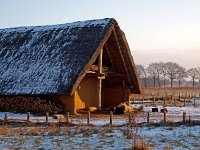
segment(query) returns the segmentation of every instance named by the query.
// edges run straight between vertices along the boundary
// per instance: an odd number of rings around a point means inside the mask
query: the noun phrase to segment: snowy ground
[[[45,128],[38,129],[37,133],[28,132],[29,128],[13,128],[10,130],[16,130],[13,135],[0,135],[0,149],[42,149],[46,150],[53,149],[100,149],[118,150],[125,149],[130,149],[132,144],[132,140],[129,135],[127,131],[128,127],[85,127],[87,126],[81,127],[77,126],[75,127],[63,127],[57,132],[51,134],[52,129],[45,130]],[[199,150],[200,146],[200,126],[193,126],[191,127],[182,125],[178,127],[157,127],[153,126],[140,128],[138,134],[144,139],[143,141],[147,144],[153,149],[159,150],[163,150],[165,148],[169,148],[177,150],[188,150],[190,149],[195,150]],[[27,129],[27,132],[23,131]]]
[[[62,127],[58,130],[54,127],[12,127],[8,128],[13,132],[4,133],[5,130],[2,126],[0,129],[0,149],[71,149],[111,149],[115,150],[126,149],[130,149],[132,144],[132,140],[129,135],[128,128],[130,131],[130,127],[126,124],[128,123],[128,118],[123,115],[113,115],[113,125],[118,127],[109,127],[109,115],[100,115],[100,116],[91,114],[91,119],[90,123],[95,126],[84,126],[87,122],[87,116],[85,115],[75,117],[70,115],[71,122],[78,126],[66,127]],[[138,129],[138,134],[144,138],[144,142],[152,148],[157,150],[161,150],[165,148],[169,148],[179,150],[186,150],[190,149],[195,150],[200,150],[200,126],[198,125],[194,126],[184,125],[179,126],[175,125],[160,126],[154,125],[148,126],[144,126]],[[171,106],[167,106],[168,111],[167,116],[167,122],[177,122],[182,121],[182,116],[183,112],[186,112],[188,118],[189,114],[193,120],[200,120],[200,106],[194,107],[192,105],[187,107]],[[147,113],[150,112],[150,122],[159,122],[163,120],[163,113],[160,114],[160,109],[164,107],[160,105],[156,106],[158,108],[159,112],[151,112],[153,106],[149,105],[149,103],[143,104],[144,108],[144,111],[137,115],[136,120],[137,123],[145,123],[147,119]],[[8,119],[12,119],[17,120],[26,121],[27,115],[28,114],[7,113]],[[39,116],[41,117],[30,115],[30,121],[35,122],[45,122],[45,116]],[[55,125],[58,119],[54,119],[50,115],[49,122],[54,122]],[[0,113],[0,118],[3,120],[5,113]],[[138,107],[142,104],[133,104],[133,107]]]

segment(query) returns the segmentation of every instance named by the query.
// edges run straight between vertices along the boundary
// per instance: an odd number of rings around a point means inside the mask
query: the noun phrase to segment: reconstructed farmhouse
[[[100,109],[103,107],[115,106],[124,101],[128,101],[130,93],[140,93],[140,87],[134,63],[125,35],[120,28],[116,20],[107,18],[108,19],[92,20],[57,25],[30,27],[24,27],[0,29],[0,96],[21,96],[25,95],[32,96],[41,96],[48,95],[61,102],[70,113],[75,113],[77,109],[93,106]]]

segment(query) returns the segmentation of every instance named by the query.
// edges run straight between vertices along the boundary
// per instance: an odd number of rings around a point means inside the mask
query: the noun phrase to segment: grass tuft
[[[4,127],[0,127],[0,135],[13,135],[12,129],[11,131],[7,126],[2,126]]]

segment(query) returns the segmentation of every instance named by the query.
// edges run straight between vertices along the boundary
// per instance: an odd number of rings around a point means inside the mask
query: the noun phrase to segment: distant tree
[[[166,84],[167,70],[166,63],[161,62],[159,63],[160,67],[160,71],[161,73],[160,77],[163,81],[164,83],[163,84],[165,88]]]
[[[197,79],[199,83],[199,88],[200,86],[200,67],[197,68],[198,72]]]
[[[162,73],[162,62],[158,62],[160,63],[155,63],[155,67],[157,74],[157,76],[159,87],[161,87],[161,83],[160,80]]]
[[[181,87],[181,83],[185,80],[184,79],[188,77],[188,75],[186,69],[180,66],[179,65],[177,72],[177,77],[176,78],[178,82],[179,86],[180,87]]]
[[[179,70],[180,66],[176,63],[172,62],[167,62],[166,64],[165,62],[166,68],[167,76],[170,80],[171,84],[171,89],[173,86],[173,81],[178,78],[177,77]]]
[[[156,86],[156,79],[158,75],[157,70],[157,63],[153,63],[149,64],[149,66],[147,67],[147,71],[150,77],[153,78],[153,84],[155,88]]]
[[[146,70],[143,65],[136,65],[137,70],[139,77],[144,81],[145,89],[147,86],[147,74]]]
[[[193,87],[194,89],[195,83],[195,79],[197,79],[198,73],[199,73],[198,68],[192,68],[188,70],[187,71],[188,75],[192,78]]]

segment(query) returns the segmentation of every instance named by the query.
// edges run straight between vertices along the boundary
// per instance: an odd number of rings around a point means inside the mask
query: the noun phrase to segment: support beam
[[[105,44],[105,48],[107,53],[112,66],[114,71],[116,72],[114,64],[112,60],[112,58],[110,52],[109,52],[107,44]]]
[[[98,81],[97,86],[97,94],[98,106],[98,110],[101,110],[102,102],[102,95],[101,97],[102,91],[102,78],[98,78],[97,83]],[[98,61],[98,74],[102,74],[102,63],[103,49],[101,49],[99,54]]]
[[[118,40],[117,34],[114,28],[113,31],[114,35],[117,45],[117,46],[119,50],[119,52],[123,65],[128,76],[127,76],[130,83],[131,83],[131,82],[130,78],[128,74],[129,74],[125,61],[123,56],[122,53],[121,47],[119,43],[119,38]]]
[[[125,83],[123,79],[122,83],[123,91],[123,102],[125,102],[126,101],[125,96],[126,98],[125,91]]]

